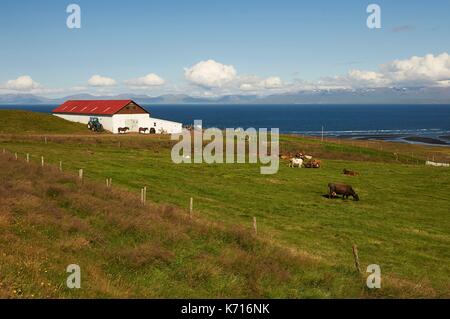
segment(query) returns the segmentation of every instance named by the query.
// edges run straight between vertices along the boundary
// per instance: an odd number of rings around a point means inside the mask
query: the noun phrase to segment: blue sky
[[[198,95],[216,95],[241,92],[261,94],[314,87],[352,87],[360,85],[374,86],[400,84],[445,85],[450,68],[448,56],[441,55],[450,52],[450,0],[424,1],[411,0],[381,1],[300,1],[296,0],[262,1],[167,0],[163,1],[110,1],[86,0],[60,1],[2,0],[0,4],[0,93],[17,91],[55,95],[81,91],[96,93],[116,93],[133,91],[153,95],[170,92]],[[366,8],[371,2],[381,6],[382,29],[368,29]],[[68,29],[66,8],[71,2],[81,6],[81,29]],[[389,65],[396,60],[404,60],[411,63],[416,72],[410,75],[399,65]],[[380,64],[388,64],[387,70],[380,70]],[[424,60],[410,61],[414,55]],[[434,55],[432,59],[424,58],[430,54]],[[95,74],[99,77],[89,82]]]

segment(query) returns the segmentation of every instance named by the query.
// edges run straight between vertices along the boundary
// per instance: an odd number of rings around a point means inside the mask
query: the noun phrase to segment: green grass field
[[[450,155],[449,149],[375,142],[370,144],[331,141],[323,142],[312,139],[285,136],[281,138],[281,150],[303,150],[322,159],[323,167],[319,169],[289,169],[286,162],[281,162],[279,172],[274,175],[259,175],[259,164],[181,164],[172,164],[170,157],[171,142],[165,137],[92,135],[86,136],[47,136],[49,141],[45,144],[42,137],[2,135],[0,139],[0,148],[6,148],[10,154],[17,152],[22,162],[26,153],[31,154],[31,161],[38,164],[42,155],[48,163],[56,167],[61,160],[65,171],[75,172],[83,167],[87,180],[103,183],[107,177],[113,178],[113,185],[137,194],[142,186],[147,185],[150,202],[188,208],[190,196],[194,198],[195,214],[198,218],[219,224],[229,230],[236,226],[251,229],[253,216],[257,218],[259,240],[272,246],[290,250],[317,261],[317,270],[297,271],[297,276],[306,280],[308,289],[296,291],[290,284],[267,288],[263,294],[242,294],[246,296],[308,297],[450,297],[450,287],[450,169],[429,167],[422,164],[432,152],[444,159]],[[368,264],[380,264],[382,273],[382,288],[375,291],[364,289],[364,280],[354,279],[352,244],[358,245],[363,272]],[[360,195],[360,201],[325,198],[328,182],[344,182],[352,185]],[[228,297],[232,294],[217,294],[218,282],[211,281],[211,291],[204,287],[201,296]],[[180,284],[180,290],[174,289],[174,296],[198,296]],[[350,177],[341,174],[344,168],[360,171],[360,176]],[[201,245],[189,242],[189,250],[203,249]],[[392,154],[394,148],[402,152],[398,161]],[[135,282],[136,285],[155,285],[150,281]],[[134,283],[133,274],[128,273],[126,280]],[[170,291],[165,290],[160,296],[170,296]],[[409,156],[411,149],[415,155]]]
[[[85,134],[90,132],[86,130],[86,126],[78,123],[69,122],[49,114],[16,110],[0,110],[0,134],[13,134],[17,135],[30,134]]]

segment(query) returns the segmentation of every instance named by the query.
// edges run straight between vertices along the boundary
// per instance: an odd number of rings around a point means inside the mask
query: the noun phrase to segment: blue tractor
[[[91,117],[87,125],[88,129],[89,129],[94,132],[101,132],[105,129],[103,129],[103,125],[99,122],[99,119],[95,117]]]

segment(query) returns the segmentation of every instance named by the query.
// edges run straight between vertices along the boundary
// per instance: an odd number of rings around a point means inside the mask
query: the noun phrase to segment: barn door
[[[134,119],[128,119],[126,120],[125,121],[125,126],[130,128],[130,131],[137,131],[138,129],[138,120]]]

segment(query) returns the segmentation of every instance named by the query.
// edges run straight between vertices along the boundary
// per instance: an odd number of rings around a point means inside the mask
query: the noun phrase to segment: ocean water
[[[395,140],[410,136],[418,136],[434,138],[449,142],[444,138],[450,136],[450,105],[143,105],[154,117],[181,122],[186,125],[192,124],[195,119],[203,120],[203,127],[232,128],[246,128],[250,127],[261,128],[279,128],[281,133],[292,133],[308,135],[320,135],[323,127],[325,135],[352,138],[370,138],[374,137]],[[5,108],[23,109],[41,112],[49,112],[56,106],[52,105],[10,105],[0,107]]]

